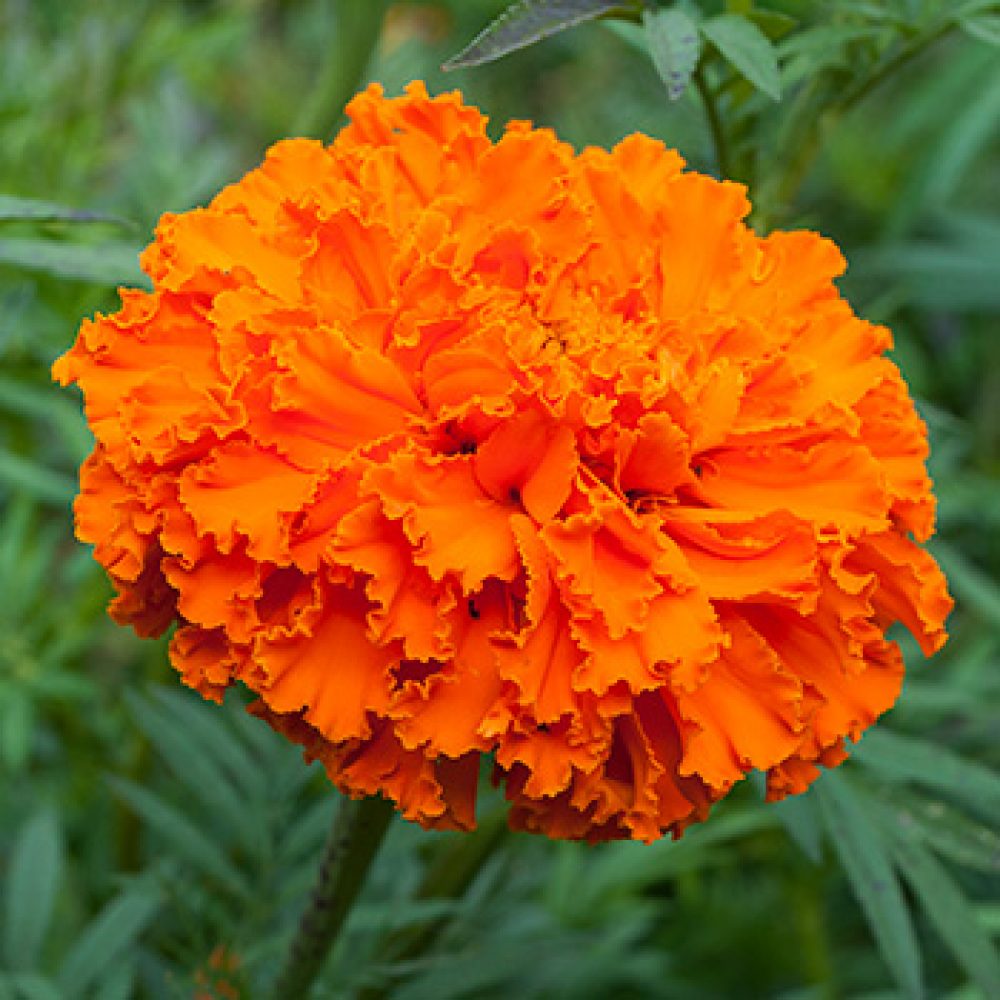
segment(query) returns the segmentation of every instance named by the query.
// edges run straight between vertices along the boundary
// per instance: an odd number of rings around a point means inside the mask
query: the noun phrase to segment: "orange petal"
[[[279,713],[302,711],[303,717],[327,740],[338,742],[369,736],[371,730],[368,714],[385,712],[390,702],[389,668],[399,659],[399,648],[376,646],[368,640],[366,624],[369,603],[358,590],[320,585],[314,606],[300,617],[297,627],[290,634],[262,635],[255,640],[253,654],[266,676],[266,685],[260,692],[270,708]]]
[[[468,455],[434,459],[408,452],[398,452],[383,466],[373,468],[364,476],[363,487],[379,498],[388,517],[402,520],[408,539],[417,546],[413,561],[427,569],[433,579],[441,581],[448,573],[457,576],[466,595],[475,592],[488,577],[512,580],[518,569],[518,557],[510,525],[511,510],[486,497],[474,476],[471,459]]]

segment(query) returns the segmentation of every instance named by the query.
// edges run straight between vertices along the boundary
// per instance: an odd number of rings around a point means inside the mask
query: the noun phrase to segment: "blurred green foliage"
[[[0,18],[0,998],[259,996],[286,945],[337,800],[324,779],[231,697],[223,709],[204,705],[171,678],[162,643],[140,643],[106,621],[107,583],[72,537],[69,508],[76,467],[90,445],[77,405],[49,383],[48,364],[69,345],[81,316],[115,308],[114,284],[142,282],[135,258],[161,211],[190,208],[258,162],[267,144],[292,131],[332,136],[347,96],[368,78],[394,89],[419,76],[434,90],[461,87],[494,121],[530,117],[576,144],[610,144],[637,128],[665,138],[696,167],[750,182],[760,225],[811,225],[836,238],[852,263],[843,287],[861,314],[893,326],[897,356],[931,428],[942,532],[934,546],[957,596],[950,644],[931,666],[904,636],[910,672],[901,702],[844,766],[799,799],[764,807],[752,781],[677,844],[581,846],[499,834],[495,819],[472,837],[431,835],[398,822],[326,971],[324,997],[605,997],[1000,997],[1000,503],[1000,128],[1000,6],[983,0],[789,0],[630,5],[625,22],[592,21],[479,68],[440,69],[506,7],[500,0],[377,3],[366,0],[1,1]],[[486,790],[482,816],[498,806]]]

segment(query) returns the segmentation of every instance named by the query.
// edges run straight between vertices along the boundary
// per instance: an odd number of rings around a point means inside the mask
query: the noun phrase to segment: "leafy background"
[[[107,582],[72,537],[69,512],[77,465],[90,446],[76,398],[49,385],[48,365],[69,345],[81,316],[115,308],[115,284],[141,281],[134,258],[161,212],[193,207],[258,162],[266,145],[285,134],[333,135],[346,97],[367,78],[393,89],[422,76],[434,91],[459,86],[494,119],[531,117],[578,145],[612,143],[637,128],[665,138],[697,168],[750,182],[759,226],[810,225],[836,238],[852,263],[843,287],[861,314],[893,326],[897,355],[931,430],[941,529],[934,546],[957,596],[949,646],[929,665],[903,635],[910,671],[901,702],[842,766],[797,800],[766,807],[752,779],[679,843],[588,847],[504,834],[500,803],[486,790],[476,836],[433,835],[397,822],[326,971],[320,996],[669,998],[1000,997],[1000,911],[1000,187],[1000,6],[983,0],[788,0],[619,5],[623,19],[589,22],[486,65],[443,73],[440,67],[504,9],[499,0],[391,3],[374,0],[77,0],[2,0],[0,29],[0,998],[260,997],[286,946],[336,804],[336,793],[280,739],[245,714],[235,693],[223,709],[205,705],[172,678],[162,643],[140,642],[106,620]],[[543,7],[600,13],[612,4],[528,3],[483,42],[488,59],[513,32],[547,34],[531,21]]]

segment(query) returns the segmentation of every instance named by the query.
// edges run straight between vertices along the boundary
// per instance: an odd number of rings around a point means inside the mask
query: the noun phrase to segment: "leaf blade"
[[[441,66],[446,71],[485,64],[585,22],[635,5],[618,0],[521,0],[506,9],[464,48]]]
[[[62,846],[56,813],[49,809],[43,809],[35,814],[23,825],[13,848],[5,895],[4,952],[7,964],[13,970],[27,970],[35,967],[51,920],[56,895],[61,881],[62,861]]]
[[[853,892],[864,913],[873,936],[885,961],[905,996],[918,999],[924,995],[920,954],[910,916],[890,859],[883,846],[879,832],[869,818],[862,800],[842,774],[828,771],[814,786],[814,793],[833,846]]]
[[[160,892],[148,884],[137,884],[126,890],[109,902],[87,926],[77,941],[69,950],[58,971],[57,981],[66,998],[89,996],[88,988],[108,970],[114,967],[125,950],[134,943],[152,919],[162,902]]]
[[[882,727],[868,732],[853,752],[853,757],[888,778],[917,784],[940,791],[952,798],[960,799],[975,811],[1000,821],[1000,776],[981,764],[966,759],[942,746],[915,737],[905,736]]]
[[[130,244],[114,242],[95,244],[74,243],[38,238],[0,238],[0,264],[46,273],[61,278],[108,286],[149,287],[149,281],[139,268],[139,247]]]
[[[701,43],[696,24],[679,7],[665,10],[644,11],[643,20],[649,53],[656,69],[666,87],[669,99],[674,102],[684,94],[697,65],[701,50]]]
[[[911,886],[930,922],[968,976],[982,988],[984,996],[1000,996],[1000,961],[990,939],[977,921],[972,907],[948,872],[926,848],[912,837],[895,837],[894,853],[901,872]]]
[[[700,26],[701,32],[729,63],[752,84],[777,103],[781,100],[781,83],[776,51],[772,43],[755,24],[743,17],[731,14],[722,14],[703,21]]]
[[[118,216],[86,209],[78,209],[56,203],[30,198],[0,194],[0,222],[58,222],[81,223],[106,223],[131,228],[132,223]]]

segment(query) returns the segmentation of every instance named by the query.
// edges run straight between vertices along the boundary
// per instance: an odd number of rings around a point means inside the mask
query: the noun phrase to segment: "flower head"
[[[76,524],[117,587],[111,615],[149,636],[175,625],[170,657],[186,683],[213,699],[238,680],[260,696],[254,711],[307,749],[345,793],[388,795],[406,816],[429,826],[471,828],[481,754],[490,754],[516,827],[568,838],[656,837],[699,820],[751,768],[766,772],[772,798],[802,790],[897,698],[904,667],[886,628],[902,621],[929,654],[941,645],[950,602],[941,573],[921,546],[934,528],[925,433],[896,367],[884,356],[891,334],[855,316],[832,283],[844,266],[836,246],[808,231],[757,236],[743,221],[749,208],[743,187],[686,171],[678,154],[641,135],[577,155],[550,131],[514,121],[494,144],[481,114],[454,94],[431,99],[417,83],[395,100],[372,86],[349,105],[352,121],[331,145],[289,140],[204,209],[163,217],[142,262],[154,291],[123,291],[121,311],[83,323],[76,345],[54,366],[56,379],[81,386],[97,447],[83,466]]]

